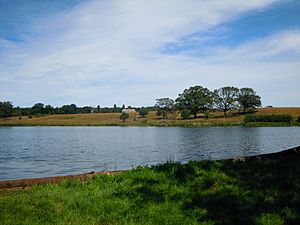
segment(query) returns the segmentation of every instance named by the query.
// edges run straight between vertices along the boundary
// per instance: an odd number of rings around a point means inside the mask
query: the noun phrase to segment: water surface
[[[279,151],[300,145],[300,127],[258,127],[254,128],[232,127],[191,128],[171,127],[165,128],[157,127],[0,127],[0,180],[41,177],[82,173],[93,171],[120,170],[127,169],[141,165],[149,165],[171,161],[186,162],[190,160],[217,159],[222,159],[240,156],[246,156]]]

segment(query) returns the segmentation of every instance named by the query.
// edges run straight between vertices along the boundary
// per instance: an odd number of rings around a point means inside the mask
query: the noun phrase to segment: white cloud
[[[262,9],[275,1],[267,0],[246,1],[242,0],[212,1],[137,1],[90,1],[80,5],[70,11],[61,13],[36,22],[32,28],[40,32],[41,36],[28,39],[24,45],[11,47],[9,52],[5,52],[5,58],[0,64],[0,94],[2,98],[12,100],[17,104],[30,105],[38,101],[56,105],[73,102],[80,105],[110,105],[114,104],[147,105],[153,104],[156,98],[167,96],[175,98],[183,89],[191,85],[198,84],[214,88],[224,85],[248,85],[258,89],[262,95],[274,92],[265,90],[270,81],[275,85],[282,81],[282,74],[289,74],[284,78],[291,83],[299,70],[299,47],[299,31],[287,31],[256,41],[232,48],[206,49],[209,53],[205,58],[186,53],[174,55],[165,55],[159,52],[165,45],[171,42],[177,42],[183,37],[201,31],[206,31],[244,12],[255,9]],[[297,55],[298,62],[288,62],[285,58],[275,62],[272,57],[292,52]],[[283,99],[272,102],[271,98],[263,96],[271,104],[284,104]],[[269,80],[271,76],[276,78],[274,82]],[[10,90],[17,90],[23,93],[15,93]]]
[[[269,60],[273,61],[279,58],[281,59],[287,56],[293,55],[299,57],[294,57],[299,60],[300,50],[300,29],[295,29],[293,30],[288,30],[273,34],[269,36],[251,41],[243,44],[240,46],[232,48],[233,47],[218,47],[206,49],[207,53],[208,53],[207,58],[208,60],[212,55],[213,61],[217,58],[220,60],[229,61],[243,60],[247,61]],[[289,56],[288,60],[292,59]]]

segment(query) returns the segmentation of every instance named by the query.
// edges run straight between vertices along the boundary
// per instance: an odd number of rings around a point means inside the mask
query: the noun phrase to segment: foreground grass
[[[63,181],[57,185],[37,186],[29,190],[16,192],[0,192],[0,218],[1,224],[97,224],[101,225],[116,224],[176,224],[180,225],[187,224],[261,224],[265,225],[300,224],[300,155],[293,155],[282,158],[265,160],[250,160],[245,162],[221,161],[207,161],[193,162],[183,165],[175,163],[168,163],[150,168],[141,168],[115,175],[98,175],[87,181]]]
[[[239,126],[244,125],[244,115],[238,113],[238,111],[230,111],[228,114],[228,118],[224,118],[222,112],[211,112],[208,119],[203,118],[205,115],[199,114],[197,119],[181,120],[179,114],[174,114],[169,116],[169,119],[159,119],[155,114],[152,110],[146,118],[140,118],[136,113],[131,114],[129,119],[125,123],[119,120],[120,113],[105,113],[83,114],[53,115],[44,116],[29,118],[28,116],[0,119],[0,126],[182,126],[186,127],[217,126]],[[254,114],[259,115],[268,115],[272,114],[276,115],[281,114],[290,114],[295,121],[300,114],[300,108],[261,108]],[[274,123],[252,123],[248,126],[281,126],[300,125],[299,123],[286,124]]]

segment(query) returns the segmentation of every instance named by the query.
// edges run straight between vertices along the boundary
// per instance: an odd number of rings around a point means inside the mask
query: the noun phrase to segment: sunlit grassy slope
[[[63,181],[57,185],[52,184],[34,187],[33,189],[15,192],[4,191],[0,193],[0,224],[22,224],[26,225],[45,224],[116,225],[120,224],[159,225],[167,224],[178,225],[192,224],[219,225],[281,225],[285,224],[296,225],[300,224],[300,153],[276,158],[261,160],[255,159],[247,161],[221,161],[215,162],[211,161],[189,162],[188,164],[168,163],[150,168],[140,168],[114,175],[97,175],[87,181]]]
[[[28,116],[0,119],[0,125],[8,125],[33,126],[37,125],[46,126],[99,126],[107,125],[106,126],[112,125],[147,126],[194,126],[227,125],[240,125],[244,119],[244,115],[238,114],[238,111],[232,111],[228,113],[228,118],[224,118],[222,112],[210,112],[210,118],[205,119],[203,115],[199,114],[197,119],[181,120],[179,114],[174,114],[169,116],[169,119],[165,120],[161,119],[156,116],[154,111],[152,111],[144,118],[139,117],[138,114],[132,113],[131,112],[130,117],[125,123],[119,120],[120,113],[105,113],[83,114],[54,115],[43,116],[30,118]],[[263,108],[257,110],[256,114],[291,114],[296,119],[300,114],[300,108]]]

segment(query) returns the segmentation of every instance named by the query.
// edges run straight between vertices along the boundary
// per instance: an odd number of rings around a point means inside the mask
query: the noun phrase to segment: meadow
[[[87,181],[71,180],[64,180],[57,184],[38,185],[26,190],[18,191],[0,191],[0,218],[1,224],[81,224],[97,224],[101,225],[118,224],[157,224],[161,225],[166,224],[200,224],[211,225],[215,224],[233,225],[245,225],[249,224],[265,225],[300,224],[300,157],[298,148],[297,152],[286,154],[274,154],[270,157],[263,158],[259,157],[254,157],[247,159],[216,161],[208,161],[190,162],[186,164],[171,162],[151,167],[142,167],[129,171],[107,175],[96,175]]]
[[[228,112],[228,117],[224,119],[223,112],[210,112],[209,118],[204,118],[204,114],[198,114],[198,118],[185,120],[181,119],[179,113],[170,114],[168,119],[162,119],[157,116],[155,111],[150,111],[148,115],[144,118],[140,117],[137,113],[130,113],[129,117],[124,123],[119,119],[120,113],[104,113],[82,114],[66,114],[54,115],[34,116],[31,118],[27,116],[4,118],[0,119],[0,126],[186,126],[190,127],[205,126],[239,126],[244,125],[244,115],[235,110]],[[300,108],[258,108],[254,115],[288,114],[292,116],[295,122],[300,114]],[[270,125],[285,126],[289,124],[255,123],[251,126],[266,126]],[[299,125],[298,123],[294,122],[290,125]]]

